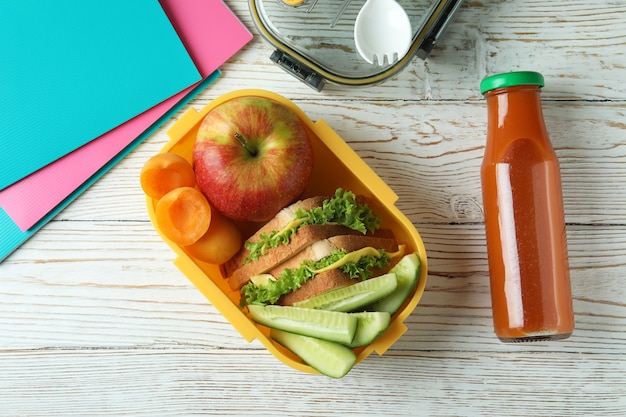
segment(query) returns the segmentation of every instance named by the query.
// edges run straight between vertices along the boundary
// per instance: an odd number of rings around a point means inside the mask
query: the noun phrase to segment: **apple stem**
[[[251,148],[248,142],[245,137],[238,132],[235,132],[234,135],[235,137],[241,144],[252,156],[256,156],[257,152],[256,150]]]

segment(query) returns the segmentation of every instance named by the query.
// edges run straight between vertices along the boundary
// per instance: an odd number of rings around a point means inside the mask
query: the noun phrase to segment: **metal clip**
[[[275,50],[270,57],[271,61],[277,64],[287,72],[319,92],[322,91],[325,84],[325,79],[319,74],[308,67],[298,62],[288,55],[278,50]]]

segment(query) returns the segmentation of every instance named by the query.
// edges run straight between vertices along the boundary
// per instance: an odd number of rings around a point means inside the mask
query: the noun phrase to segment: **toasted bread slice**
[[[338,249],[329,239],[324,238],[313,242],[304,248],[295,255],[276,266],[267,272],[275,278],[278,278],[285,269],[296,269],[306,260],[317,261],[330,254],[334,251]]]
[[[309,225],[299,228],[293,236],[288,245],[280,245],[270,249],[262,256],[257,260],[243,264],[240,268],[236,269],[229,277],[229,282],[232,289],[238,289],[249,281],[251,276],[265,273],[286,261],[297,254],[304,248],[308,246],[313,242],[339,235],[358,235],[363,236],[360,232],[341,225],[327,224],[329,225]]]
[[[246,242],[255,242],[260,240],[260,235],[264,233],[268,234],[272,232],[281,230],[295,219],[295,214],[298,209],[310,210],[315,207],[321,207],[324,201],[327,197],[321,196],[317,196],[298,201],[283,209],[271,220],[262,227],[252,236]],[[225,277],[230,277],[235,271],[243,266],[246,258],[249,256],[250,252],[244,245],[240,251],[236,254],[229,261],[222,265],[222,272]]]
[[[298,289],[282,296],[277,303],[279,305],[290,306],[297,302],[311,298],[332,289],[350,285],[356,282],[346,274],[339,270],[331,270],[317,275],[312,279],[306,282]]]
[[[270,271],[273,276],[278,277],[285,268],[296,268],[305,260],[311,260],[316,261],[338,249],[345,249],[348,253],[367,247],[382,249],[389,253],[398,251],[398,242],[393,238],[384,238],[359,235],[338,235],[314,243],[289,260]],[[312,297],[334,288],[353,284],[358,281],[352,279],[346,274],[338,270],[332,270],[319,274],[307,281],[298,289],[281,297],[277,303],[281,305],[289,305]],[[373,271],[373,276],[381,275],[391,269],[393,262],[385,268]]]
[[[327,239],[335,246],[350,252],[367,247],[373,247],[377,249],[382,249],[388,252],[395,252],[398,248],[398,243],[392,234],[384,233],[384,236],[369,236],[337,235]],[[382,228],[381,232],[392,232]]]
[[[317,261],[339,249],[343,249],[350,252],[369,246],[379,249],[383,249],[388,252],[392,252],[397,250],[398,245],[392,234],[384,233],[384,236],[377,237],[351,234],[347,235],[337,235],[315,241],[304,248],[295,255],[276,266],[267,272],[276,278],[278,278],[285,268],[296,269],[306,260]]]

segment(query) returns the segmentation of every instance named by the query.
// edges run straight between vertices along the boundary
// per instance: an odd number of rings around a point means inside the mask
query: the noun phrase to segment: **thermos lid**
[[[544,79],[543,75],[537,72],[527,71],[517,71],[513,72],[503,73],[490,76],[483,79],[480,84],[480,90],[482,95],[488,91],[500,88],[511,87],[521,85],[536,85],[540,87],[544,87]]]
[[[363,59],[357,51],[354,39],[354,25],[357,16],[366,0],[248,0],[253,21],[263,38],[276,48],[270,57],[272,61],[289,73],[316,90],[321,91],[327,81],[334,84],[353,86],[362,86],[380,83],[398,74],[416,56],[422,59],[426,59],[463,0],[398,0],[408,14],[412,29],[412,43],[406,55],[400,57],[394,62],[385,62],[378,64],[372,64]]]

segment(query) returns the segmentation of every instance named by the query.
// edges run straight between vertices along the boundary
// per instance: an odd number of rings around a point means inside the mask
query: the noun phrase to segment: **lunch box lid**
[[[405,56],[393,63],[370,64],[361,57],[356,49],[354,39],[354,22],[365,0],[248,0],[253,21],[263,37],[276,48],[269,58],[286,71],[317,91],[321,91],[327,81],[334,84],[353,86],[378,84],[396,75],[416,56],[422,59],[426,59],[463,0],[397,0],[407,11],[412,26],[413,38],[411,46]]]

